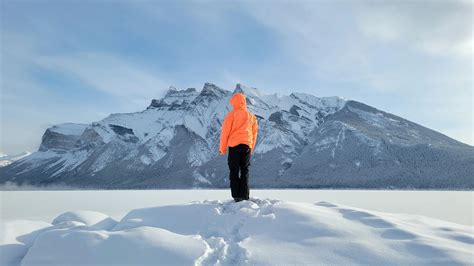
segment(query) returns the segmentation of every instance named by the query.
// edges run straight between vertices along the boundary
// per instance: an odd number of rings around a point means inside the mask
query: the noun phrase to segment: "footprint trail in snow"
[[[150,264],[209,265],[302,264],[367,264],[374,265],[399,264],[422,265],[442,264],[471,265],[474,261],[474,228],[421,216],[383,213],[336,205],[329,202],[309,203],[286,202],[275,200],[254,198],[241,202],[210,200],[193,202],[182,205],[171,205],[131,210],[121,221],[116,221],[104,214],[90,211],[74,211],[60,215],[49,225],[44,223],[32,232],[22,232],[8,245],[0,246],[2,252],[1,265],[20,265],[111,264],[146,265]],[[11,224],[6,227],[11,236],[19,230],[18,224]]]

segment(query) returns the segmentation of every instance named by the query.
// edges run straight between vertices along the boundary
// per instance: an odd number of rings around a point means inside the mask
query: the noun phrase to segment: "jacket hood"
[[[243,94],[239,93],[235,93],[231,98],[230,100],[230,104],[231,104],[234,110],[242,109],[246,109],[247,107],[246,102],[246,98]]]

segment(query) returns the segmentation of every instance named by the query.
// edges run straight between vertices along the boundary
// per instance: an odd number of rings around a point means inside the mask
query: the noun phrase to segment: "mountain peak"
[[[197,96],[197,92],[195,88],[188,88],[184,90],[180,90],[172,86],[171,85],[164,97],[160,99],[152,99],[151,103],[147,109],[154,108],[167,108],[173,105],[177,101],[181,104],[184,100],[186,102],[190,102]]]
[[[216,85],[212,83],[208,82],[206,82],[203,87],[203,90],[213,90],[222,91],[223,89]]]
[[[226,94],[229,91],[227,91],[212,83],[206,82],[204,85],[202,90],[200,94],[198,95],[203,96],[207,96],[220,97]]]
[[[236,87],[233,93],[241,93],[245,95],[245,96],[256,97],[261,97],[263,94],[256,88],[246,86],[240,83],[238,83],[237,82]]]
[[[172,86],[170,86],[167,91],[164,97],[169,97],[169,96],[174,94],[179,91],[176,87]]]
[[[245,94],[248,109],[257,117],[259,125],[253,161],[254,187],[267,188],[386,188],[473,189],[474,183],[471,174],[474,170],[474,147],[464,145],[441,134],[398,117],[356,102],[349,101],[336,97],[319,97],[305,93],[294,93],[282,96],[267,93],[238,83],[233,91]],[[43,135],[39,151],[0,169],[0,185],[9,182],[37,185],[52,184],[60,180],[61,184],[93,188],[192,188],[196,187],[220,188],[228,186],[225,163],[217,153],[224,116],[230,111],[229,98],[233,92],[206,82],[198,91],[192,88],[179,90],[171,86],[166,97],[153,101],[148,110],[133,113],[115,114],[89,125],[64,124],[49,128]]]

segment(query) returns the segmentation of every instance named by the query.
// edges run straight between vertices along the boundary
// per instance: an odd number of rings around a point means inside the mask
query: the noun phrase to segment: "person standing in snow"
[[[230,100],[233,110],[227,114],[222,125],[219,151],[220,155],[225,155],[228,147],[229,149],[228,160],[228,164],[230,172],[229,176],[230,182],[231,194],[236,202],[249,199],[249,185],[248,187],[250,159],[255,146],[258,130],[258,123],[255,115],[247,110],[246,99],[244,95],[240,93],[235,93]]]

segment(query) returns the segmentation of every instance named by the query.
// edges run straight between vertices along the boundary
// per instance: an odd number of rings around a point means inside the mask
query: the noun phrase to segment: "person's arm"
[[[223,122],[221,131],[220,142],[219,152],[221,155],[225,155],[227,150],[227,143],[228,139],[232,126],[233,121],[233,117],[232,112],[229,112],[226,116]]]
[[[252,153],[256,144],[257,137],[258,131],[258,122],[255,115],[253,115],[252,133],[253,140],[252,141],[252,147],[251,151]]]

